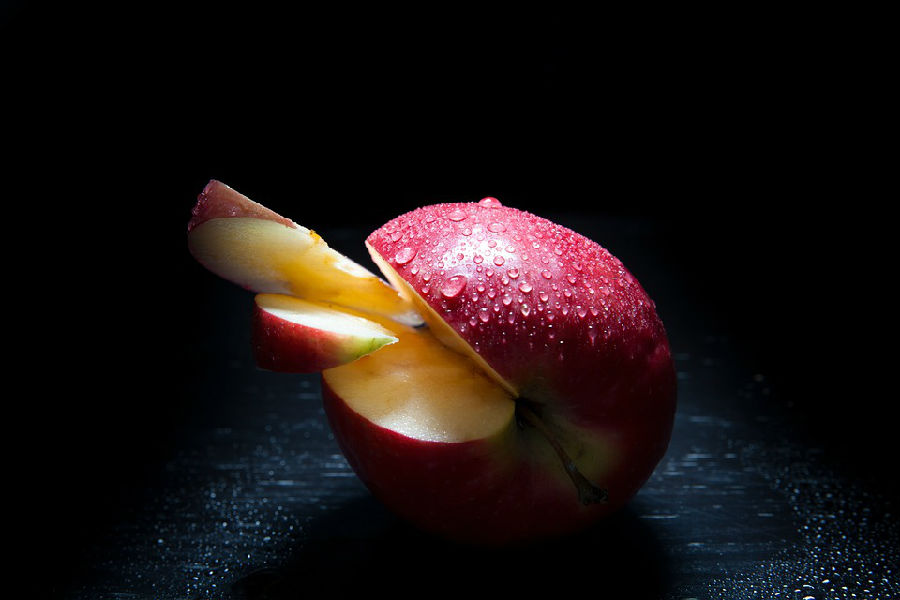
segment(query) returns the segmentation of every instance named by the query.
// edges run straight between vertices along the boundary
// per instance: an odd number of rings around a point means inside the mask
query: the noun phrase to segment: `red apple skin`
[[[675,409],[675,375],[666,333],[652,300],[631,273],[610,252],[580,234],[524,211],[501,206],[494,198],[477,203],[453,203],[425,206],[392,220],[369,236],[367,241],[481,357],[524,396],[565,408],[566,417],[582,426],[609,425],[612,420],[648,429],[646,439],[665,447]]]
[[[197,201],[192,209],[192,216],[188,223],[188,232],[207,221],[216,218],[231,218],[235,217],[258,218],[274,221],[295,229],[297,226],[292,220],[285,218],[268,208],[254,201],[225,184],[215,180],[210,180],[199,195]]]
[[[531,461],[523,440],[513,430],[499,439],[449,443],[436,443],[411,438],[372,423],[349,407],[323,380],[322,395],[329,424],[347,461],[372,494],[401,518],[423,531],[456,542],[497,547],[531,543],[580,531],[621,507],[643,483],[642,475],[622,471],[618,479],[609,481],[610,488],[617,490],[606,504],[581,505],[571,482],[556,465],[539,464]]]

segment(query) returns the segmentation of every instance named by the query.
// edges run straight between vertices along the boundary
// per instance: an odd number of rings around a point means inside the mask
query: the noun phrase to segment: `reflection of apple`
[[[391,291],[396,298],[372,297],[373,311],[355,314],[390,331],[397,341],[323,371],[323,395],[327,414],[341,448],[357,474],[383,503],[422,529],[459,540],[488,543],[524,541],[579,530],[624,505],[641,487],[665,452],[671,432],[675,406],[675,376],[665,331],[649,297],[618,259],[592,241],[564,227],[488,198],[478,202],[427,206],[396,218],[368,237],[370,255],[391,285],[374,288]],[[295,295],[365,311],[369,296],[364,289],[338,297],[340,286],[297,285],[293,279],[298,272],[315,271],[319,281],[347,276],[314,253],[298,259],[296,268],[277,267],[282,246],[272,242],[273,227],[234,234],[214,216],[203,247],[215,247],[216,260],[200,261],[238,281],[279,280],[279,290],[250,284],[250,289]],[[272,332],[269,338],[285,337],[285,349],[309,329],[285,326]],[[429,327],[416,329],[396,315],[407,315],[413,305]],[[235,245],[250,244],[257,250],[252,267]],[[277,224],[282,217],[268,215],[261,219]],[[308,358],[311,346],[296,341]]]

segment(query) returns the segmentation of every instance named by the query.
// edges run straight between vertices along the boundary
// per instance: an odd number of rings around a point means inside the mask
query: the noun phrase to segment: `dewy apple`
[[[403,518],[431,533],[462,541],[499,544],[563,535],[586,527],[624,505],[647,480],[667,448],[673,424],[676,384],[667,336],[650,297],[622,263],[601,246],[576,232],[488,197],[477,203],[448,203],[423,207],[394,219],[370,235],[365,244],[388,283],[329,248],[318,236],[213,180],[201,194],[188,230],[191,252],[211,270],[259,294],[256,323],[263,323],[255,351],[265,367],[283,371],[322,371],[323,400],[331,427],[347,460],[372,493]]]

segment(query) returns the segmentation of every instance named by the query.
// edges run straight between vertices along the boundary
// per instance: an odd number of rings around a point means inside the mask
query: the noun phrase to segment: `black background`
[[[190,353],[192,340],[212,330],[217,316],[204,309],[217,284],[187,254],[184,230],[196,195],[214,177],[310,228],[371,227],[424,203],[496,196],[505,203],[536,212],[640,219],[661,224],[657,245],[643,250],[665,256],[693,319],[714,322],[737,339],[747,360],[776,379],[774,402],[791,402],[801,428],[855,468],[879,473],[892,446],[889,413],[893,352],[880,349],[892,340],[894,301],[886,289],[895,272],[878,266],[891,244],[886,212],[891,196],[877,186],[889,163],[880,150],[885,81],[877,19],[837,14],[639,12],[628,14],[450,8],[421,11],[349,8],[278,10],[150,5],[87,6],[22,2],[1,10],[5,117],[4,202],[26,245],[8,256],[26,255],[24,272],[8,279],[14,327],[25,326],[17,351],[24,385],[9,406],[12,428],[28,435],[8,459],[21,473],[26,504],[45,506],[28,539],[45,552],[48,536],[62,561],[163,464],[191,408],[177,391],[202,359]],[[338,249],[352,255],[362,250],[362,240],[349,241]]]

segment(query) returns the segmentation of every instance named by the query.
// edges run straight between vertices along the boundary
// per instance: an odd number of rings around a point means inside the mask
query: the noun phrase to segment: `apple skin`
[[[449,203],[422,207],[392,220],[369,236],[366,244],[381,256],[461,338],[524,397],[552,408],[560,417],[586,427],[611,425],[641,429],[643,440],[654,445],[660,458],[668,444],[675,410],[675,374],[666,332],[652,301],[635,277],[605,248],[574,231],[527,212],[503,206],[492,197],[479,203]]]
[[[192,215],[187,227],[188,233],[198,226],[210,220],[217,218],[255,218],[277,222],[291,228],[297,228],[296,223],[289,219],[254,201],[225,184],[215,179],[209,181],[200,194],[192,210]]]

